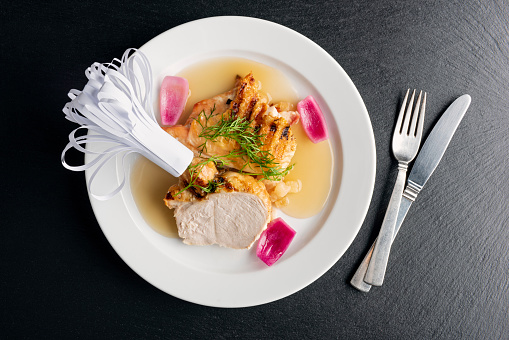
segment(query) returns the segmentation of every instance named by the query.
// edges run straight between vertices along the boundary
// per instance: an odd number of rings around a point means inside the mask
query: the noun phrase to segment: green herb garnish
[[[207,188],[194,183],[203,167],[210,162],[214,162],[216,166],[220,165],[222,166],[230,164],[232,158],[242,158],[245,162],[244,166],[240,169],[240,173],[253,176],[260,175],[260,180],[265,179],[276,181],[282,180],[289,172],[293,168],[293,164],[285,169],[281,168],[270,151],[260,149],[264,146],[263,139],[264,135],[257,134],[248,119],[235,117],[223,113],[217,123],[209,126],[208,123],[211,117],[219,116],[214,113],[215,106],[208,116],[203,110],[195,120],[201,125],[202,130],[199,136],[205,139],[205,142],[198,147],[200,155],[207,152],[206,141],[217,142],[219,138],[226,138],[234,141],[239,145],[239,149],[234,150],[223,156],[213,156],[197,164],[188,167],[191,177],[191,181],[181,192],[191,187],[196,187],[208,193],[213,192],[222,184],[210,180]],[[261,173],[256,173],[245,171],[247,166],[251,169],[251,163],[258,167]],[[205,120],[203,123],[201,117]]]

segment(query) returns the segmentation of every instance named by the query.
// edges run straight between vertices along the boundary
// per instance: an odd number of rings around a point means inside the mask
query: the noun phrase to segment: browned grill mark
[[[282,132],[282,134],[280,138],[281,140],[283,137],[286,138],[287,141],[289,137],[288,134],[290,127],[291,126],[288,126],[284,128]]]
[[[231,105],[231,110],[232,116],[236,117],[239,111],[239,103],[237,102],[233,102]]]
[[[248,106],[246,113],[246,117],[250,117],[251,121],[253,118],[254,117],[251,117],[254,107],[258,101],[258,100],[257,96],[256,96],[252,98]]]
[[[212,181],[216,184],[220,184],[219,185],[224,183],[225,181],[226,180],[222,177],[218,177],[216,178]]]
[[[247,85],[247,83],[246,82],[242,82],[239,88],[238,92],[237,97],[242,97],[244,93],[245,89]]]

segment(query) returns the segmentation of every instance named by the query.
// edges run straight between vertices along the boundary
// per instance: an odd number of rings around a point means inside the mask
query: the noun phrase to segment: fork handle
[[[364,278],[369,264],[376,241],[375,240],[352,278],[350,282],[352,286],[360,291],[365,292],[369,292],[372,286],[364,281]],[[416,196],[416,195],[409,197],[405,196],[407,190],[411,192],[412,188],[411,190],[408,183],[407,186],[402,195],[408,199],[402,199],[401,204],[399,210],[394,233],[393,238],[393,243],[397,234],[400,229],[405,218]]]
[[[408,165],[408,163],[399,162],[398,167],[398,173],[396,181],[383,222],[371,256],[364,280],[367,283],[376,286],[381,286],[383,283],[386,270],[391,247],[393,240],[398,213],[406,180],[406,176]]]

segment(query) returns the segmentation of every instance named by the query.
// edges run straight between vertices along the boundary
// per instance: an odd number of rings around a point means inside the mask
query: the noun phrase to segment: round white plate
[[[222,307],[246,307],[270,302],[287,296],[307,286],[333,266],[348,248],[358,232],[364,219],[371,199],[375,175],[375,148],[373,132],[365,105],[350,78],[332,57],[316,44],[300,34],[281,25],[258,19],[242,17],[214,17],[191,22],[174,28],[159,35],[140,48],[150,61],[156,90],[165,75],[174,74],[194,63],[212,58],[228,56],[246,58],[279,69],[289,79],[301,98],[313,94],[326,116],[335,162],[334,182],[328,202],[321,213],[309,219],[284,218],[297,232],[296,237],[283,257],[273,267],[268,267],[256,257],[256,245],[249,250],[235,250],[212,246],[200,247],[186,246],[178,239],[164,237],[153,231],[143,220],[134,202],[128,184],[121,194],[107,201],[90,200],[97,219],[109,242],[124,261],[137,273],[152,285],[173,296],[202,305]],[[106,188],[118,185],[117,165],[113,164],[99,173],[93,187]],[[91,171],[86,171],[86,179],[90,179]],[[134,160],[127,165],[129,171]]]

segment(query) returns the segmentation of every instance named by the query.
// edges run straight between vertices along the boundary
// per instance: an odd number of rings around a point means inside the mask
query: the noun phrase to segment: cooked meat
[[[270,152],[282,168],[286,168],[289,164],[295,153],[297,145],[297,142],[295,138],[288,122],[285,118],[272,113],[261,116],[259,120],[259,134],[264,136],[263,141],[264,145],[261,149]]]
[[[286,102],[280,102],[270,106],[269,109],[268,114],[270,114],[274,113],[275,116],[280,116],[286,119],[290,124],[291,125],[297,124],[298,123],[300,118],[300,114],[296,111],[295,112],[295,107],[293,104]],[[276,112],[272,111],[274,108]]]
[[[226,155],[231,151],[240,148],[235,140],[223,137],[219,137],[214,141],[199,136],[203,130],[202,126],[213,126],[219,123],[223,119],[223,115],[219,114],[208,117],[203,114],[196,119],[192,121],[189,130],[187,141],[187,143],[196,148],[202,149],[204,154],[210,156],[222,156]]]
[[[205,196],[207,193],[203,191],[200,187],[207,187],[210,181],[213,181],[215,177],[218,172],[217,168],[214,163],[215,162],[210,162],[203,158],[199,157],[194,157],[190,165],[195,167],[191,174],[189,167],[181,176],[181,180],[186,185],[192,182],[196,185],[193,188],[195,194],[201,197]]]
[[[218,177],[220,182],[223,182],[224,184],[218,187],[216,191],[220,193],[235,192],[249,193],[257,196],[261,199],[270,215],[271,211],[271,204],[270,197],[263,182],[259,181],[248,175],[243,175],[239,173],[233,171],[229,171]]]
[[[250,247],[258,238],[271,218],[272,212],[271,198],[263,182],[251,176],[228,170],[235,169],[254,174],[261,174],[261,170],[258,163],[253,162],[257,155],[250,158],[246,156],[230,158],[218,169],[214,162],[206,162],[207,158],[228,155],[231,151],[241,150],[241,145],[232,138],[221,136],[214,139],[199,137],[204,129],[237,118],[246,119],[240,131],[248,130],[262,142],[260,155],[270,152],[276,165],[283,169],[289,165],[296,149],[296,140],[291,130],[291,125],[299,121],[299,115],[290,103],[281,103],[271,106],[267,97],[259,92],[260,86],[251,73],[244,78],[238,77],[232,90],[195,104],[192,113],[184,126],[164,127],[166,131],[196,153],[190,168],[180,177],[179,183],[169,188],[164,201],[169,208],[174,209],[179,235],[186,244],[195,245],[217,244],[221,246],[240,249]],[[278,202],[285,197],[279,195],[274,202]],[[269,162],[264,166],[274,166]]]
[[[222,174],[217,174],[212,181],[218,186],[214,192],[215,193],[227,193],[236,192],[252,194],[258,196],[265,206],[269,216],[271,212],[271,202],[270,197],[263,182],[257,180],[251,176],[238,173],[233,171],[229,171]],[[170,187],[164,200],[166,205],[171,209],[175,208],[182,203],[194,202],[205,199],[212,194],[212,193],[204,197],[196,194],[194,190],[190,188],[184,190],[187,186],[189,182],[185,180],[181,177],[179,183]]]
[[[200,200],[200,197],[193,192],[191,189],[183,190],[187,185],[180,177],[179,179],[179,183],[170,187],[164,199],[165,203],[168,208],[172,209],[176,208],[183,203],[188,203],[198,201]]]
[[[200,197],[190,188],[182,191],[186,185],[182,178],[180,183],[171,187],[166,195],[165,202],[169,208],[173,208],[179,234],[186,244],[197,245],[217,244],[221,246],[239,249],[248,248],[253,244],[265,228],[271,216],[271,201],[263,183],[254,179],[252,176],[244,175],[234,172],[227,172],[215,177],[214,181],[221,184],[214,193],[208,194],[204,197]]]
[[[182,143],[194,151],[197,156],[223,156],[240,148],[237,142],[230,138],[220,137],[213,141],[199,136],[205,126],[213,126],[222,120],[231,117],[245,118],[251,122],[251,128],[259,134],[264,144],[262,150],[268,151],[274,156],[274,160],[283,169],[287,167],[296,150],[296,140],[291,130],[291,124],[298,122],[299,116],[297,112],[291,110],[292,106],[287,103],[279,103],[273,106],[267,105],[268,99],[259,92],[259,85],[250,72],[245,78],[237,77],[235,86],[232,90],[209,99],[199,102],[194,106],[193,111],[185,126],[164,127],[165,131],[175,137]],[[244,168],[249,160],[244,158],[234,158],[228,166],[239,170]],[[259,169],[255,166],[248,166],[249,171],[259,173]],[[214,114],[210,113],[215,107]]]
[[[238,144],[235,140],[224,137],[220,137],[213,141],[200,136],[204,126],[213,126],[226,119],[231,117],[242,118],[252,121],[262,113],[266,112],[268,107],[267,103],[267,99],[262,97],[258,92],[258,84],[251,73],[241,79],[237,78],[236,85],[233,90],[224,94],[215,97],[215,100],[202,101],[201,104],[193,109],[194,119],[188,120],[190,128],[187,139],[187,143],[196,148],[202,148],[207,156],[223,156],[228,154],[232,151],[240,148]],[[236,159],[230,166],[237,169],[241,169],[245,164],[247,160],[243,159]],[[211,112],[215,106],[214,113]]]
[[[181,143],[192,151],[196,157],[200,156],[200,153],[198,149],[189,143],[188,144],[189,126],[176,125],[175,126],[167,127],[162,127],[166,132],[176,139]]]
[[[191,245],[206,245],[217,244],[221,246],[237,249],[249,248],[258,238],[266,226],[269,215],[261,199],[256,195],[245,193],[218,193],[209,195],[208,199],[197,202],[180,204],[175,210],[175,216],[178,228],[178,232],[184,243]]]
[[[244,118],[251,121],[256,120],[257,116],[266,111],[268,106],[267,102],[268,102],[267,98],[263,96],[259,93],[259,84],[253,77],[252,73],[250,73],[240,81],[237,88],[236,95],[232,102],[230,104],[230,113],[233,117],[240,118]]]

